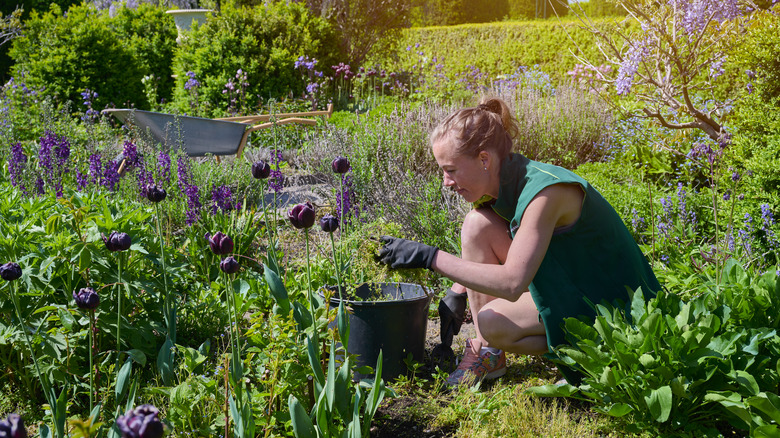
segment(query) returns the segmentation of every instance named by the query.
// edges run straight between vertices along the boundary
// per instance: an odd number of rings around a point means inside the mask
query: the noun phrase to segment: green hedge
[[[375,54],[370,61],[381,66],[385,58],[391,65],[383,64],[386,69],[396,71],[413,71],[420,68],[415,66],[423,61],[442,65],[441,69],[450,81],[472,72],[472,65],[491,78],[515,72],[521,66],[539,65],[541,70],[549,74],[554,83],[563,81],[567,74],[578,62],[571,52],[576,50],[575,42],[584,52],[587,59],[599,59],[599,53],[591,33],[581,28],[581,23],[576,20],[540,20],[538,21],[504,22],[481,24],[468,24],[446,27],[413,28],[405,30],[393,53],[389,54]]]
[[[300,55],[318,59],[317,69],[331,74],[330,66],[338,62],[336,35],[325,19],[311,15],[305,6],[299,3],[278,2],[252,8],[224,8],[219,15],[210,17],[203,25],[195,28],[183,42],[174,62],[174,70],[177,77],[177,85],[172,107],[178,111],[191,112],[194,90],[186,90],[184,86],[188,79],[187,72],[193,72],[200,85],[196,90],[199,107],[196,111],[207,115],[224,115],[228,104],[228,97],[223,91],[227,82],[234,79],[239,68],[247,74],[246,102],[251,108],[258,104],[260,99],[277,98],[301,93],[305,85],[300,72],[293,67]]]
[[[93,105],[96,109],[112,103],[116,105],[133,105],[140,108],[148,108],[141,80],[146,75],[153,74],[161,78],[170,78],[170,63],[175,45],[176,31],[171,18],[166,15],[163,10],[143,4],[136,9],[121,8],[115,18],[111,18],[106,11],[99,11],[85,3],[70,8],[65,15],[55,3],[47,13],[39,14],[34,11],[27,22],[24,36],[14,40],[10,53],[15,62],[12,72],[18,78],[23,77],[28,86],[46,88],[46,93],[62,100],[81,102],[80,93],[88,88],[99,93]],[[163,79],[162,84],[170,89],[171,84]]]

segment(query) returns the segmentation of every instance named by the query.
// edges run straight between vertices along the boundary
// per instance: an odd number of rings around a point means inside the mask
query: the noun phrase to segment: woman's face
[[[446,135],[432,144],[432,151],[437,162],[443,173],[443,185],[450,188],[461,196],[468,202],[473,203],[486,194],[491,194],[490,187],[490,172],[485,168],[490,169],[490,155],[484,151],[480,152],[478,156],[474,157],[459,154],[455,151],[455,146]]]

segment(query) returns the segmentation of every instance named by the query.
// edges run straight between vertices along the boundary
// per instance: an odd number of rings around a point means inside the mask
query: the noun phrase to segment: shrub
[[[246,74],[246,91],[245,98],[250,111],[257,106],[258,100],[300,93],[305,85],[299,73],[294,66],[298,57],[306,55],[317,58],[322,65],[331,66],[339,54],[332,51],[336,45],[333,30],[325,20],[311,15],[304,6],[298,3],[278,2],[251,9],[224,8],[219,15],[213,16],[202,25],[195,28],[183,42],[174,62],[177,83],[171,109],[184,112],[198,111],[211,115],[224,115],[229,104],[227,93],[223,93],[228,82],[235,82],[238,69]],[[194,77],[198,82],[197,92],[198,108],[192,108],[193,90],[186,82]]]
[[[380,58],[374,54],[369,56],[366,63],[370,65],[381,65],[389,71],[404,72],[418,72],[422,63],[428,70],[428,80],[433,83],[434,75],[443,74],[448,82],[456,82],[478,70],[488,82],[500,75],[512,74],[521,66],[530,67],[536,65],[550,75],[555,86],[568,79],[567,72],[573,69],[578,60],[567,54],[566,48],[574,46],[570,38],[583,50],[586,57],[595,57],[597,50],[593,43],[593,37],[574,20],[550,21],[505,22],[482,24],[468,24],[444,27],[413,28],[405,30],[391,53]]]

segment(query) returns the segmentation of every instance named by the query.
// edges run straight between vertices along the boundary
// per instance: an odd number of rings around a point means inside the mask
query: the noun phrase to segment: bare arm
[[[507,254],[506,262],[502,265],[477,263],[464,260],[443,251],[438,252],[431,266],[435,271],[470,289],[493,296],[511,301],[515,301],[527,290],[545,255],[555,228],[572,224],[578,219],[584,195],[579,185],[565,184],[556,184],[541,191],[529,204]]]

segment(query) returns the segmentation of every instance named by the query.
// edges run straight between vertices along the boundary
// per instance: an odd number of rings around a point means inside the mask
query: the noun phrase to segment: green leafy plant
[[[535,395],[572,397],[594,402],[594,410],[625,420],[635,428],[664,433],[684,430],[691,433],[713,433],[712,424],[725,417],[735,427],[757,433],[777,430],[776,418],[780,411],[774,408],[776,397],[770,394],[780,381],[777,367],[780,351],[775,329],[768,327],[748,326],[733,317],[730,298],[716,292],[703,293],[686,302],[674,294],[663,291],[646,303],[640,290],[633,293],[630,309],[626,311],[606,305],[595,305],[598,313],[593,324],[569,317],[565,322],[572,346],[558,346],[556,361],[581,373],[583,377],[581,384],[548,385],[529,389]],[[772,292],[776,299],[780,289]]]

